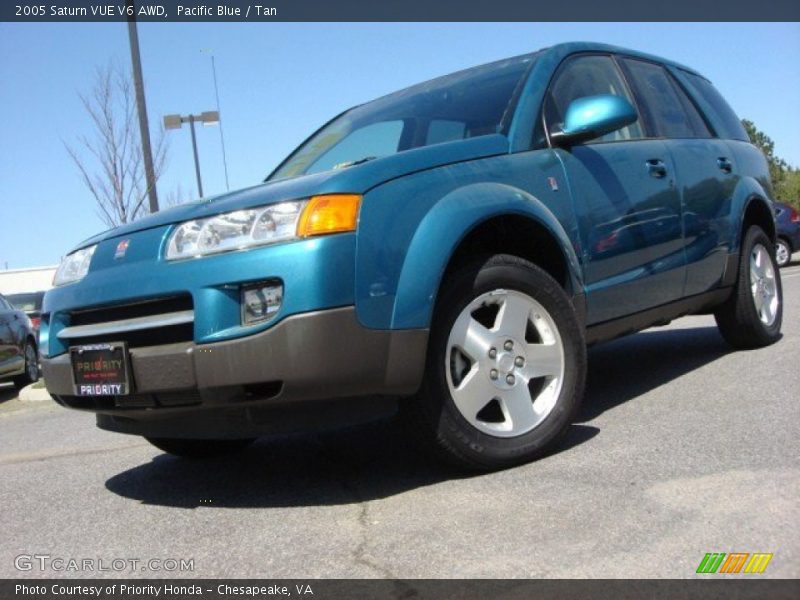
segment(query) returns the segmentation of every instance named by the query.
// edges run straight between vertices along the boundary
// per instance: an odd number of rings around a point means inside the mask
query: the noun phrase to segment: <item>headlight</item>
[[[53,286],[59,286],[78,281],[86,276],[93,255],[97,245],[82,249],[66,256],[59,266],[54,277],[53,282]]]
[[[312,197],[308,200],[289,202],[259,208],[239,210],[204,219],[193,220],[180,224],[172,233],[167,244],[166,259],[172,260],[196,257],[318,235],[355,230],[361,196],[338,194]]]

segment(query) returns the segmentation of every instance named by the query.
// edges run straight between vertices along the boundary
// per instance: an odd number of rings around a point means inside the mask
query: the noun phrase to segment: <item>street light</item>
[[[198,115],[190,114],[185,116],[177,114],[169,115],[164,116],[163,120],[165,129],[180,129],[183,123],[189,122],[190,128],[193,152],[199,197],[203,198],[203,193],[196,139],[194,123],[201,122],[205,127],[220,123],[219,111],[206,111]]]

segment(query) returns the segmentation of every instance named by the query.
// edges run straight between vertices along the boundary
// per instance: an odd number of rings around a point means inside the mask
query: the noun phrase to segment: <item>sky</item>
[[[464,23],[365,23],[264,23],[148,23],[138,25],[150,126],[155,138],[163,115],[216,110],[209,51],[215,54],[230,190],[258,183],[295,147],[324,122],[349,107],[418,82],[453,71],[567,41],[599,41],[644,51],[689,65],[711,79],[741,118],[749,118],[775,141],[775,154],[800,167],[800,24],[712,23]],[[113,61],[129,69],[130,58],[126,24],[1,23],[0,38],[0,270],[56,264],[76,243],[106,228],[64,145],[94,132],[78,96],[91,90],[95,70]],[[196,186],[189,130],[168,131],[168,166],[158,185],[159,196],[196,197]],[[196,135],[206,196],[226,191],[218,127],[199,127]]]

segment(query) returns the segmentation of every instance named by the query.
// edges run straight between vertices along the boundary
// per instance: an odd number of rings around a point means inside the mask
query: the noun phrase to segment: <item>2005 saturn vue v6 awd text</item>
[[[773,252],[776,236],[767,163],[722,97],[701,74],[673,62],[602,44],[572,43],[458,72],[352,108],[324,125],[278,166],[263,184],[161,212],[86,240],[65,258],[45,299],[41,328],[42,365],[48,391],[63,406],[96,412],[100,428],[145,436],[160,449],[182,456],[204,456],[239,449],[261,434],[365,418],[394,404],[408,413],[414,440],[471,469],[501,468],[537,457],[567,429],[583,395],[587,346],[688,314],[713,313],[724,338],[736,348],[767,346],[780,336],[783,292]]]

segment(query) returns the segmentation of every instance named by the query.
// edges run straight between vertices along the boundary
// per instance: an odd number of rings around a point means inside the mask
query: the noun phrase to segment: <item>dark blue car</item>
[[[787,204],[779,203],[775,203],[775,210],[777,229],[776,254],[776,259],[779,267],[783,267],[789,264],[792,254],[800,249],[800,213],[793,207]]]
[[[159,448],[182,456],[203,456],[241,448],[261,434],[364,418],[397,402],[409,415],[414,439],[466,467],[497,469],[537,457],[566,431],[582,399],[588,346],[688,314],[713,313],[724,338],[737,349],[764,346],[778,340],[782,319],[782,294],[774,247],[777,240],[767,163],[711,82],[690,68],[638,52],[597,44],[575,42],[451,74],[352,108],[325,124],[258,185],[153,215],[82,242],[66,257],[45,300],[41,329],[42,361],[48,391],[63,406],[94,412],[103,429],[145,436]]]

